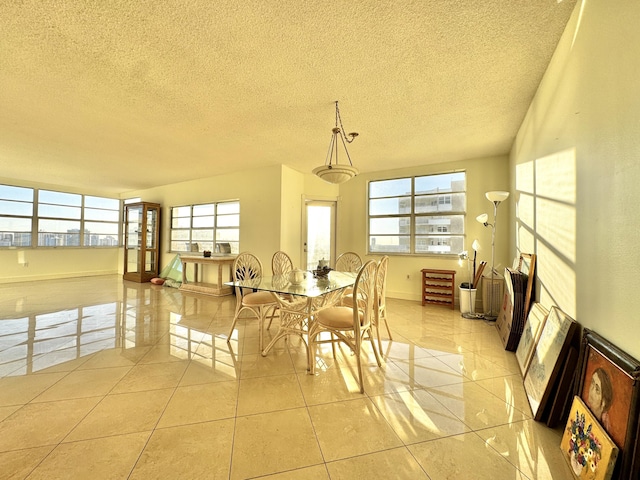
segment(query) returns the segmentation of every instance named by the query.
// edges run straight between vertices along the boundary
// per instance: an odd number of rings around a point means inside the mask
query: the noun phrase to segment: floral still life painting
[[[561,449],[575,477],[582,480],[607,480],[611,479],[618,453],[618,449],[581,399],[577,395],[573,401],[570,413],[561,443]]]

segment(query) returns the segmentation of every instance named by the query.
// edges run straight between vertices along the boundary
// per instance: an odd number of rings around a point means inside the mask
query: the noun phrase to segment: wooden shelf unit
[[[455,297],[455,270],[422,269],[421,291],[422,305],[429,303],[449,306],[453,310],[455,305],[454,299]]]

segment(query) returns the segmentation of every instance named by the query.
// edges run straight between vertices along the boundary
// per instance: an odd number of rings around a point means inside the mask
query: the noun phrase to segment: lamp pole
[[[495,238],[496,226],[497,210],[497,206],[499,202],[494,202],[494,221],[492,227],[492,239],[491,243],[492,247],[492,262],[490,280],[490,292],[489,296],[490,300],[490,306],[488,315],[484,315],[487,320],[493,320],[497,319],[497,315],[494,315],[493,309],[494,305],[494,287],[495,265]]]
[[[491,225],[492,229],[492,260],[490,280],[489,299],[490,306],[489,309],[489,313],[485,315],[485,319],[490,320],[497,320],[497,314],[494,310],[494,292],[495,270],[495,237],[497,221],[497,210],[500,203],[508,198],[510,192],[500,191],[492,191],[485,194],[486,198],[494,204],[494,223]],[[484,225],[488,225],[486,221]]]

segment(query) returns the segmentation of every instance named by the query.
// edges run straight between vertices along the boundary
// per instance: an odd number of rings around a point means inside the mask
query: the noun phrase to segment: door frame
[[[300,257],[302,260],[302,265],[307,266],[307,233],[308,235],[307,223],[308,219],[307,214],[307,206],[315,204],[318,205],[324,205],[333,207],[332,214],[332,234],[330,238],[330,255],[331,259],[330,266],[333,267],[335,262],[335,256],[337,251],[336,246],[336,239],[338,197],[331,197],[309,196],[303,195],[302,199],[301,244],[301,252]]]

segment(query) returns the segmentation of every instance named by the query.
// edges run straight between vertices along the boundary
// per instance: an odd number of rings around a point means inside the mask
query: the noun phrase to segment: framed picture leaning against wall
[[[616,469],[616,478],[640,478],[640,462],[639,439],[637,438],[640,402],[640,362],[639,362],[592,330],[584,329],[583,338],[583,352],[578,394],[601,425],[618,447],[620,451]]]

